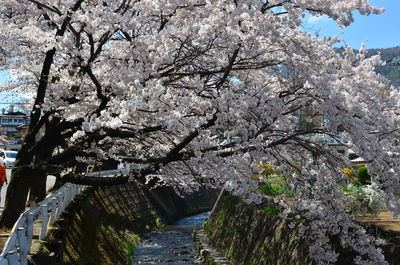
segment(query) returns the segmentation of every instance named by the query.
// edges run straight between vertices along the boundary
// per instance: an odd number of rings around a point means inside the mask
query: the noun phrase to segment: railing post
[[[34,222],[33,221],[34,214],[31,212],[29,212],[27,216],[27,242],[28,246],[27,247],[29,252],[31,247],[33,235]]]
[[[71,184],[71,199],[74,198],[77,192],[77,188],[76,184]]]
[[[20,216],[18,226],[10,236],[3,251],[4,251],[0,257],[0,265],[14,265],[27,264],[27,257],[29,254],[32,243],[34,224],[38,215],[42,218],[41,230],[39,235],[39,239],[42,240],[46,237],[48,226],[54,223],[56,219],[60,216],[72,199],[78,194],[85,190],[86,186],[85,185],[67,184],[62,187],[54,194],[47,198],[42,202],[43,204],[32,208],[24,214]],[[118,174],[118,170],[109,170],[107,171],[100,171],[90,174],[93,176],[110,176]],[[120,174],[128,172],[125,170],[121,170]]]
[[[41,229],[39,237],[39,240],[43,240],[46,236],[48,223],[48,204],[47,206],[46,204],[41,206],[41,212],[42,222]]]
[[[68,204],[69,204],[71,196],[71,184],[66,184],[66,187],[64,197],[64,210]]]
[[[51,203],[51,208],[50,219],[49,224],[53,224],[56,218],[57,206],[57,198],[52,198]]]
[[[64,205],[63,200],[64,194],[60,192],[58,194],[57,192],[58,207],[56,215],[57,218],[59,218],[64,209]]]
[[[17,231],[17,236],[19,248],[20,255],[20,259],[21,265],[27,265],[28,247],[28,245],[26,235],[26,230],[24,227],[20,227]]]

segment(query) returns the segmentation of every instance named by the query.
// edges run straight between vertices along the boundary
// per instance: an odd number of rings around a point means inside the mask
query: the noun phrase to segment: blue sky
[[[400,46],[400,0],[373,0],[369,2],[376,6],[385,8],[385,13],[378,15],[361,16],[358,12],[355,12],[355,22],[342,30],[338,29],[335,22],[334,22],[325,16],[317,18],[315,17],[309,17],[307,20],[306,27],[312,31],[319,32],[321,35],[328,36],[336,35],[347,42],[345,43],[353,48],[358,49],[362,43],[366,43],[366,48],[385,48],[397,46]]]
[[[9,78],[7,73],[4,71],[0,71],[0,85],[4,83],[4,82],[8,80],[8,78]]]

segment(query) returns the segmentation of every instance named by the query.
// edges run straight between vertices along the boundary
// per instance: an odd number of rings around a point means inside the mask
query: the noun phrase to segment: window
[[[16,158],[17,152],[5,152],[6,156],[9,158]]]

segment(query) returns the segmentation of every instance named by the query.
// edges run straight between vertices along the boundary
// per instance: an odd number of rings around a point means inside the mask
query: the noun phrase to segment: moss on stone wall
[[[124,184],[124,185],[96,188],[91,188],[87,190],[68,206],[61,219],[56,222],[43,245],[42,251],[32,257],[32,263],[42,265],[45,259],[46,264],[103,265],[109,264],[118,265],[131,264],[134,256],[134,251],[140,234],[153,230],[160,224],[159,219],[154,208],[148,200],[143,189],[135,184]],[[52,259],[43,257],[53,252]]]
[[[309,242],[306,235],[298,239],[296,230],[289,228],[287,220],[281,218],[277,215],[264,210],[259,210],[241,202],[239,198],[229,195],[225,195],[220,201],[212,215],[204,226],[207,235],[210,241],[220,253],[226,256],[237,265],[292,265],[315,264],[309,256],[308,249]],[[388,240],[388,245],[382,247],[383,251],[388,262],[392,265],[400,265],[400,261],[399,256],[400,246],[398,238],[400,237],[397,233],[384,231],[375,227],[369,227],[367,231],[375,236],[381,238]],[[344,248],[338,238],[331,238],[336,251],[340,254],[336,264],[342,264],[351,265],[356,254],[348,248]]]
[[[122,185],[93,189],[88,193],[84,202],[79,205],[80,207],[75,216],[66,237],[66,248],[63,255],[65,264],[80,264],[84,265],[111,264],[131,264],[132,247],[136,244],[138,235],[153,229],[157,226],[157,216],[154,209],[146,198],[141,188],[132,184]]]
[[[215,199],[215,192],[206,190],[190,196],[180,197],[170,188],[163,188],[150,191],[139,184],[129,183],[121,185],[95,188],[88,188],[83,194],[78,196],[68,207],[50,231],[40,251],[31,257],[31,264],[44,265],[42,264],[107,265],[131,264],[136,244],[140,235],[163,225],[161,220],[168,222],[185,215],[185,209],[189,208],[193,211],[200,211],[211,208]]]
[[[205,226],[205,230],[212,244],[223,254],[236,264],[254,265],[273,264],[286,264],[294,265],[313,264],[308,255],[306,244],[296,238],[296,233],[288,227],[286,221],[273,214],[264,212],[247,206],[236,197],[229,195],[223,197],[212,215]]]

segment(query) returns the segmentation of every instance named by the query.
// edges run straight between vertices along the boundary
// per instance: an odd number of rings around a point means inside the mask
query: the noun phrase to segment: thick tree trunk
[[[5,204],[4,210],[1,217],[0,224],[1,227],[12,228],[15,222],[19,216],[25,209],[28,193],[32,183],[31,168],[25,165],[27,164],[19,161],[15,166],[12,172],[12,176],[7,189]]]
[[[29,205],[33,205],[39,202],[45,198],[46,196],[46,189],[47,173],[40,165],[36,170],[32,172],[32,179],[34,179],[33,184],[32,182],[29,198]],[[48,145],[48,147],[35,154],[35,166],[37,166],[51,156],[54,150],[55,149],[50,146],[52,145]]]
[[[1,217],[0,222],[0,227],[12,228],[21,213],[25,210],[28,194],[32,184],[35,180],[33,179],[32,172],[33,172],[32,165],[32,156],[29,151],[28,151],[31,145],[26,142],[24,142],[21,149],[18,153],[15,164],[13,168],[11,178],[7,190],[4,210]]]
[[[35,180],[32,182],[31,189],[29,195],[29,200],[28,204],[30,205],[34,205],[42,200],[46,197],[46,188],[47,174],[42,171],[36,170],[31,173],[31,178]]]
[[[47,87],[49,80],[51,67],[56,53],[56,48],[47,51],[44,59],[36,94],[35,102],[30,115],[30,122],[27,135],[26,135],[21,149],[17,156],[17,159],[7,191],[4,211],[0,220],[0,226],[3,227],[11,228],[21,213],[25,208],[27,197],[32,184],[36,182],[35,176],[30,175],[32,170],[33,153],[32,149],[37,141],[39,131],[47,120],[48,116],[42,112],[41,105],[45,100]],[[57,29],[56,36],[63,36],[66,31],[71,20],[73,12],[78,10],[83,2],[83,0],[77,0],[71,8],[72,12],[68,11],[65,17],[61,27]],[[37,180],[41,183],[37,184],[38,189],[35,188],[35,194],[43,195],[43,181]],[[42,141],[47,144],[51,145],[51,142]],[[58,134],[51,137],[57,138]]]

